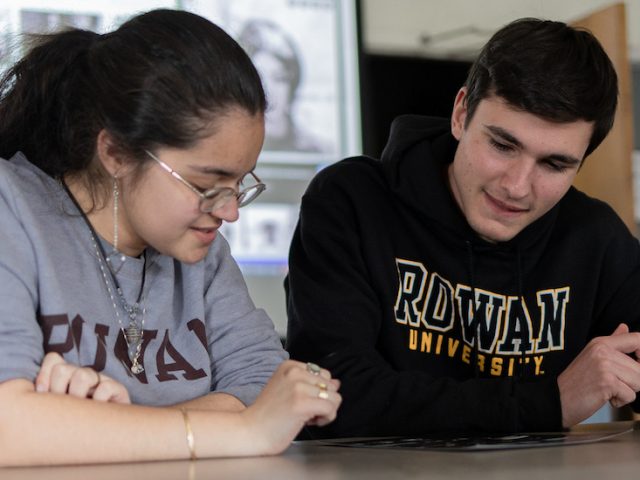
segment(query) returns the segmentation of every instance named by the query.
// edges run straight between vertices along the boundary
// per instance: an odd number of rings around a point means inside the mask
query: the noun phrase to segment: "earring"
[[[113,200],[113,213],[114,229],[113,227],[114,236],[113,251],[107,256],[107,261],[111,269],[115,274],[119,271],[126,260],[126,256],[118,250],[118,215],[119,193],[119,189],[117,180],[117,176],[113,176],[113,190],[112,194]]]

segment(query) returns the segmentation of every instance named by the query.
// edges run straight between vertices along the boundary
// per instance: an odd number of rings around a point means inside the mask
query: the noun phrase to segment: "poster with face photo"
[[[359,150],[359,129],[354,119],[359,109],[356,82],[356,38],[353,2],[332,0],[218,0],[214,7],[211,2],[197,1],[186,2],[185,8],[208,17],[220,24],[237,40],[249,55],[261,76],[269,104],[266,116],[265,140],[261,160],[278,163],[330,163]]]

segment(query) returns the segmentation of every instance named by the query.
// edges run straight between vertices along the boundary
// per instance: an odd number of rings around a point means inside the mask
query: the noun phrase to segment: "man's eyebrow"
[[[485,128],[495,135],[507,142],[522,149],[523,145],[519,140],[506,130],[500,127],[492,125],[486,125]],[[581,164],[581,160],[573,156],[557,153],[544,156],[544,159],[549,160],[553,160],[557,162],[561,162],[569,166]]]
[[[522,147],[523,145],[519,140],[506,130],[500,127],[492,125],[485,125],[485,128],[495,135],[498,136],[509,143],[515,145],[513,146]]]
[[[582,161],[572,156],[565,155],[561,154],[552,154],[544,157],[544,159],[552,160],[566,164],[567,166],[580,165]]]

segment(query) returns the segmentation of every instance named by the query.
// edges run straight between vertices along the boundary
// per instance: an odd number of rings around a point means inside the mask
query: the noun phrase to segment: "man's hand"
[[[568,428],[586,419],[608,402],[615,407],[620,407],[635,400],[636,392],[640,391],[640,332],[630,333],[627,324],[620,324],[610,337],[595,337],[573,361],[558,378],[562,413],[563,426]],[[627,354],[633,354],[635,358]]]

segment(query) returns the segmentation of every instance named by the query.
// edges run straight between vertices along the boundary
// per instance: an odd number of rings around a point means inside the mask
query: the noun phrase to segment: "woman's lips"
[[[198,227],[191,227],[191,229],[199,240],[203,243],[210,243],[214,241],[216,237],[217,233],[218,227],[210,227],[206,228]]]

